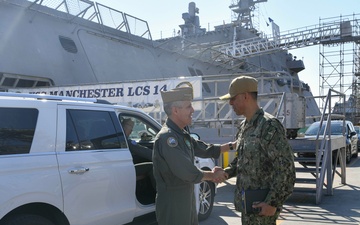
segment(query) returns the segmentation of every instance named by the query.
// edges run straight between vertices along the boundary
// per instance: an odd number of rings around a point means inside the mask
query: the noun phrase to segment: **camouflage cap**
[[[167,91],[161,91],[161,93],[162,99],[164,103],[178,101],[191,101],[193,98],[193,89],[190,87],[178,87],[180,88],[175,88],[171,90]]]
[[[247,92],[257,92],[257,85],[258,83],[256,79],[252,77],[246,76],[241,76],[232,80],[229,87],[229,93],[220,97],[221,100],[226,100],[230,99],[239,94]]]

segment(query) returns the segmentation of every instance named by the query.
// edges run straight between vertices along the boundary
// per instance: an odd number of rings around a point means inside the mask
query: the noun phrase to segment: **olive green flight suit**
[[[157,190],[156,203],[156,216],[159,225],[197,225],[198,223],[195,200],[194,189],[194,184],[201,182],[203,175],[202,171],[194,165],[195,155],[200,157],[207,158],[212,157],[217,159],[220,155],[220,145],[210,145],[200,141],[195,141],[186,130],[181,129],[171,120],[167,119],[161,130],[157,135],[155,139],[153,154],[154,178],[155,176]]]

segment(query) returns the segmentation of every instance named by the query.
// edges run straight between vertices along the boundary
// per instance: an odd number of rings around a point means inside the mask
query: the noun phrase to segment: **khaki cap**
[[[193,97],[193,89],[190,87],[178,87],[180,88],[175,88],[171,90],[167,91],[161,91],[161,93],[162,99],[164,103],[178,101],[192,101]]]
[[[232,98],[239,94],[247,92],[257,92],[257,83],[258,83],[256,79],[252,77],[246,76],[241,76],[232,80],[232,81],[229,87],[229,93],[220,97],[221,100],[227,100]]]

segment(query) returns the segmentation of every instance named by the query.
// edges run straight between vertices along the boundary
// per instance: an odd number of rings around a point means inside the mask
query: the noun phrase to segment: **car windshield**
[[[331,123],[331,134],[334,135],[342,135],[343,133],[343,128],[342,123]],[[310,126],[307,130],[306,129],[305,135],[309,136],[313,135],[317,135],[319,128],[320,123],[315,123],[311,125]],[[324,132],[324,128],[325,130],[326,123],[323,123],[319,134],[322,135]]]

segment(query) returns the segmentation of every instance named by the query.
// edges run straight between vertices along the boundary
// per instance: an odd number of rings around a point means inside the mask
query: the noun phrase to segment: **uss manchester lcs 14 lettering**
[[[113,97],[136,96],[140,96],[159,95],[160,91],[164,91],[168,90],[167,85],[160,86],[158,85],[152,86],[154,87],[148,85],[144,86],[139,86],[123,88],[124,87],[116,88],[104,88],[86,89],[78,90],[80,89],[60,90],[50,91],[48,92],[43,90],[41,91],[30,91],[29,94],[47,94],[52,95],[72,97],[89,98],[99,98]]]

